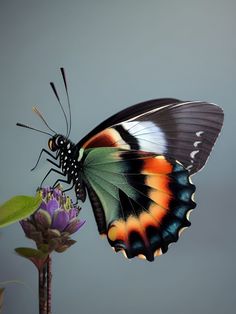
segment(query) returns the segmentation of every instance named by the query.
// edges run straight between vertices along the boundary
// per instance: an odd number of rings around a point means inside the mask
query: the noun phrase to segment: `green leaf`
[[[48,244],[40,244],[38,247],[38,249],[42,252],[46,254],[49,254],[50,253],[49,246]]]
[[[0,206],[0,228],[9,225],[18,221],[26,218],[32,214],[35,210],[37,210],[40,205],[42,201],[42,197],[38,192],[35,197],[22,195],[13,197]]]
[[[46,263],[48,258],[49,254],[36,249],[31,248],[19,247],[21,248],[16,248],[15,250],[17,254],[29,260],[37,267],[39,271],[42,270]]]
[[[0,288],[0,313],[1,313],[3,306],[3,300],[4,288]]]
[[[16,248],[15,250],[17,254],[28,259],[30,258],[43,259],[49,254],[44,252],[43,252],[40,250],[35,249],[31,248],[21,247],[20,248]]]

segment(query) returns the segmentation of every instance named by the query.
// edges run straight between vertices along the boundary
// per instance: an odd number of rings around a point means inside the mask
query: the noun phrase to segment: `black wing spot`
[[[140,146],[136,137],[131,134],[126,130],[124,128],[122,125],[119,125],[114,127],[119,133],[121,137],[125,142],[129,144],[131,149],[138,150],[140,149]]]

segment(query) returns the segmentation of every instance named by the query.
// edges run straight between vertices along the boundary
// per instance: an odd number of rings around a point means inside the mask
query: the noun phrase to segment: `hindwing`
[[[133,150],[128,151],[117,148],[94,148],[85,150],[83,159],[83,174],[87,189],[98,226],[99,232],[106,235],[111,246],[117,251],[122,250],[127,257],[131,258],[135,256],[144,257],[151,262],[156,255],[166,252],[171,242],[176,242],[182,229],[189,226],[190,222],[187,218],[188,212],[196,206],[191,197],[195,190],[195,186],[189,182],[189,173],[179,162],[169,159],[162,155],[157,155],[152,153]]]

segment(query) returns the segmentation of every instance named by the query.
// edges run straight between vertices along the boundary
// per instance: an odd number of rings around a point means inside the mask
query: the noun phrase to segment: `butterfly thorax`
[[[59,167],[61,168],[63,175],[67,177],[67,183],[72,184],[74,187],[77,199],[85,200],[85,190],[83,186],[82,179],[81,163],[78,159],[78,149],[76,145],[70,140],[64,136],[57,134],[50,138],[48,142],[48,147],[49,145],[50,150],[56,152],[59,158]]]

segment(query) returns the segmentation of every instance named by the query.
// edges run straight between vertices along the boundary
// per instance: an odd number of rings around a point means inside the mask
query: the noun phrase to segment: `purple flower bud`
[[[40,206],[41,209],[47,210],[47,203],[44,201],[43,200]]]
[[[51,190],[50,187],[45,188],[41,189],[42,190],[43,198],[45,198],[50,191]]]
[[[25,219],[26,220],[21,220],[20,222],[21,226],[24,231],[26,236],[29,237],[30,237],[31,232],[35,232],[36,230],[36,228],[29,220]]]
[[[85,222],[86,221],[80,220],[82,221],[77,220],[77,218],[73,218],[69,223],[65,229],[64,228],[64,232],[68,232],[68,233],[72,234],[79,230]]]
[[[59,209],[59,204],[57,200],[55,199],[51,199],[51,201],[50,199],[46,205],[46,209],[47,211],[50,215],[52,217],[55,211],[55,210]]]
[[[66,226],[68,225],[69,221],[69,215],[67,211],[63,210],[60,209],[60,210],[55,211],[53,217],[52,225],[51,227],[60,231],[63,231]]]
[[[40,209],[35,213],[34,218],[36,223],[39,228],[43,228],[45,229],[50,227],[51,225],[52,220],[50,215],[46,210]]]
[[[48,235],[48,236],[51,240],[51,238],[56,238],[61,236],[61,234],[59,230],[55,229],[48,229],[48,233],[47,231]]]
[[[61,197],[62,193],[60,189],[57,188],[53,190],[53,195],[57,200]]]
[[[69,211],[69,218],[70,220],[74,218],[78,215],[78,209],[76,208],[71,208]]]

